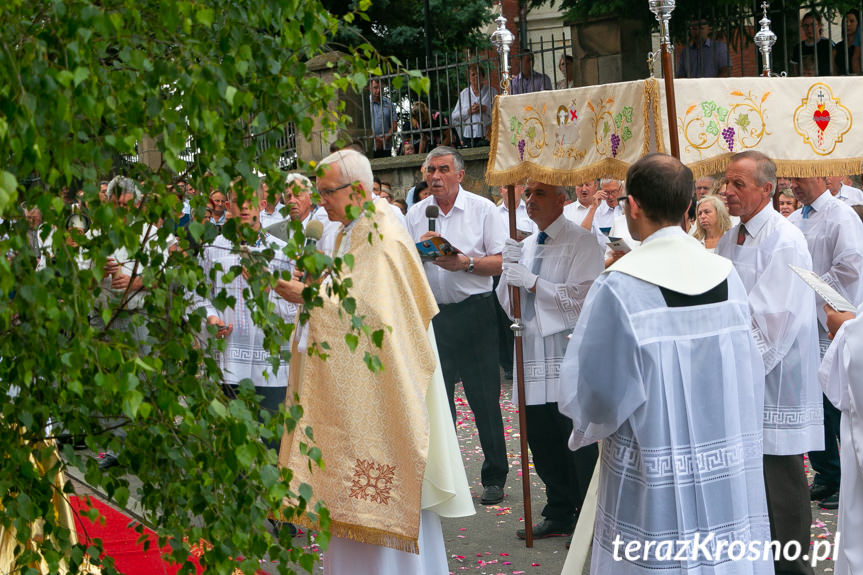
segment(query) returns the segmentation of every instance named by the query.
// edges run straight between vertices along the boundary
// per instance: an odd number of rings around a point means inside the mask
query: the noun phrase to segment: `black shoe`
[[[813,482],[810,486],[810,500],[817,501],[825,499],[838,492],[838,487]]]
[[[104,453],[100,453],[97,458],[98,462],[98,468],[103,471],[115,466],[119,464],[117,457],[113,454],[109,452]]]
[[[543,520],[533,526],[533,539],[540,539],[554,537],[564,537],[571,536],[574,530],[574,526],[570,523],[552,521],[544,518]],[[516,534],[517,538],[522,539],[526,538],[526,529],[517,529]]]
[[[492,485],[485,486],[481,497],[481,505],[494,505],[502,502],[504,495],[502,486]]]
[[[834,510],[838,509],[839,501],[839,492],[837,491],[828,497],[822,500],[820,504],[820,508],[828,510]]]
[[[285,522],[270,518],[269,521],[274,531],[276,538],[278,538],[282,526],[286,524]],[[287,523],[289,531],[289,535],[291,538],[296,537],[299,531],[295,524]]]

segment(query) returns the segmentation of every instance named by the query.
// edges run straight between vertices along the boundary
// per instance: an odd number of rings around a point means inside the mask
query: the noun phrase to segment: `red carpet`
[[[98,510],[105,520],[104,524],[92,521],[84,515],[90,507],[85,497],[70,497],[71,505],[77,517],[76,527],[80,542],[87,543],[95,539],[101,539],[103,543],[104,555],[114,559],[115,567],[126,575],[175,575],[181,566],[169,563],[162,558],[162,552],[158,547],[156,534],[146,527],[143,532],[149,537],[149,547],[145,550],[143,543],[137,543],[140,536],[134,529],[137,522],[111,507],[91,497],[89,502]],[[196,565],[199,575],[204,571],[192,556],[191,561]],[[164,547],[166,553],[170,551],[170,547]]]

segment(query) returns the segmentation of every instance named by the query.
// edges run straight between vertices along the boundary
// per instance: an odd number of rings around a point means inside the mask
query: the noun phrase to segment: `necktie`
[[[746,237],[746,230],[744,225],[740,223],[737,239],[737,245],[743,245],[744,242]]]
[[[531,273],[538,275],[541,268],[542,262],[542,258],[538,257],[539,255],[539,250],[537,250],[532,265]],[[537,241],[538,245],[544,245],[548,238],[549,237],[547,233],[543,231],[540,231],[537,237]]]
[[[815,211],[813,207],[810,205],[804,205],[802,209],[802,218],[804,219],[808,219],[813,211]]]
[[[525,295],[522,316],[525,321],[531,321],[535,315],[535,294],[527,291]],[[542,265],[542,259],[539,255],[539,250],[537,248],[532,265],[531,273],[538,275]],[[544,245],[549,236],[545,231],[539,231],[537,238],[537,245]]]

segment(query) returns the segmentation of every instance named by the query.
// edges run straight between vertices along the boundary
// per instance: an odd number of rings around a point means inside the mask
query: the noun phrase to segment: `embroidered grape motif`
[[[610,140],[611,140],[611,144],[612,156],[616,158],[616,157],[620,142],[620,137],[616,134],[612,134]]]
[[[727,145],[730,152],[733,151],[735,131],[733,127],[728,127],[722,130],[721,134]]]

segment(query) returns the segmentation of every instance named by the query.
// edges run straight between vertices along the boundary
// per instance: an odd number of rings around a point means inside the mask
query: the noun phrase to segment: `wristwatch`
[[[471,273],[474,271],[475,267],[474,258],[469,256],[468,257],[469,261],[468,266],[465,271]]]

